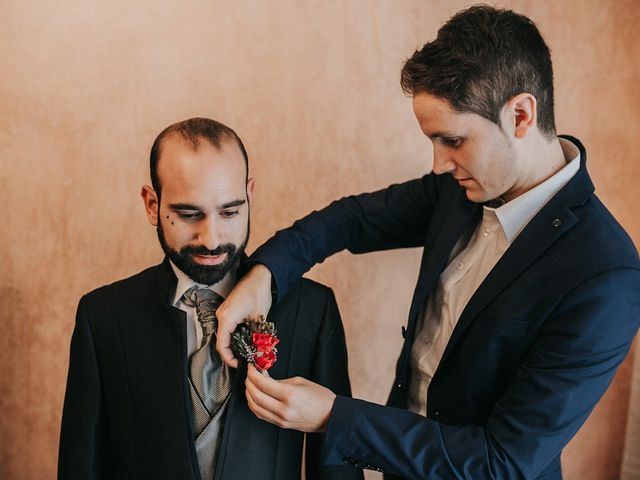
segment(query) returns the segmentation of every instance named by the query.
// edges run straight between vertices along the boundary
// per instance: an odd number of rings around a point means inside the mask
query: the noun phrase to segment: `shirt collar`
[[[499,207],[495,208],[495,212],[501,225],[507,240],[511,243],[530,221],[554,195],[564,187],[579,170],[580,162],[580,152],[576,145],[563,138],[558,138],[567,164],[564,167],[539,185]],[[485,205],[484,209],[493,209]]]
[[[230,272],[223,280],[213,285],[209,286],[197,283],[181,270],[170,260],[170,264],[177,278],[177,283],[175,293],[172,300],[172,305],[177,306],[186,291],[195,285],[199,288],[208,288],[224,298],[226,298],[235,284],[235,269]]]

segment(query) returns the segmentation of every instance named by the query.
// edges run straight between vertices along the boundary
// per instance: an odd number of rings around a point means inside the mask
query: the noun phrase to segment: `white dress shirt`
[[[436,287],[427,300],[412,348],[410,361],[412,377],[410,382],[408,410],[426,416],[427,394],[428,388],[459,318],[471,297],[518,235],[539,211],[579,170],[580,156],[578,148],[568,140],[559,139],[567,165],[539,185],[497,208],[483,206],[483,218],[471,235],[464,235],[456,244],[449,259],[449,264],[442,273]]]
[[[175,293],[173,299],[172,305],[186,312],[187,318],[187,353],[188,357],[200,347],[203,335],[201,324],[197,319],[194,307],[187,306],[182,300],[184,293],[190,288],[195,285],[199,288],[208,288],[224,298],[226,298],[235,284],[235,270],[230,271],[223,280],[212,286],[203,285],[196,282],[189,277],[170,261],[172,268],[178,280]]]

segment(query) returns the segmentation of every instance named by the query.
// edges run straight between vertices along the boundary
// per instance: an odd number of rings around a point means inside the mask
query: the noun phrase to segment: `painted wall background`
[[[147,224],[138,194],[140,186],[148,181],[147,151],[158,132],[170,123],[193,116],[211,116],[239,132],[251,156],[251,174],[257,181],[250,250],[298,217],[342,195],[379,188],[424,174],[430,167],[431,149],[421,134],[398,84],[399,69],[413,50],[434,37],[438,27],[467,1],[192,1],[0,1],[0,274],[0,479],[49,479],[55,476],[60,417],[67,367],[69,343],[78,297],[93,288],[134,273],[162,259],[154,231]],[[507,1],[502,3],[535,19],[552,49],[555,67],[558,131],[579,136],[588,148],[590,169],[599,194],[638,244],[640,240],[637,140],[640,100],[637,31],[640,13],[635,0]],[[334,287],[343,313],[350,352],[350,368],[355,396],[379,402],[386,398],[416,276],[420,251],[408,250],[357,256],[340,254],[313,270],[310,276]],[[567,479],[618,479],[624,443],[632,363],[629,359],[583,429],[566,450],[563,459]]]

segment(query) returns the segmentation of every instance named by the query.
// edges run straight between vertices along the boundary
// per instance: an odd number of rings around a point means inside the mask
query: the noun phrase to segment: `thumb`
[[[238,368],[238,360],[234,356],[233,352],[230,347],[231,343],[231,333],[228,329],[219,324],[218,329],[216,336],[216,349],[222,360],[229,366],[233,368]]]

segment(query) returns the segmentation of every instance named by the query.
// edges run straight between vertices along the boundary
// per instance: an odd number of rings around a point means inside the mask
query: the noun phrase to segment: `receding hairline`
[[[202,147],[204,141],[218,152],[225,150],[230,145],[234,145],[240,154],[245,170],[245,176],[248,181],[248,163],[241,146],[239,139],[231,132],[222,132],[218,142],[204,135],[189,135],[178,129],[168,129],[158,138],[157,149],[157,157],[155,166],[157,179],[160,187],[162,183],[160,177],[160,166],[163,154],[165,143],[169,141],[175,141],[187,146],[193,153],[198,152]]]
[[[237,138],[232,134],[228,132],[222,132],[218,142],[204,135],[189,135],[179,130],[169,130],[159,138],[158,145],[158,150],[157,161],[159,165],[162,156],[163,148],[165,143],[170,140],[176,140],[188,146],[192,151],[197,152],[200,150],[203,141],[214,147],[218,151],[222,151],[230,143],[234,143],[241,155],[242,155],[242,150]]]
[[[245,177],[248,182],[249,170],[248,154],[241,139],[235,131],[229,127],[211,118],[195,117],[175,123],[167,127],[157,136],[152,145],[150,155],[150,173],[152,186],[160,198],[162,186],[158,174],[158,165],[163,149],[164,141],[171,138],[176,135],[184,141],[193,151],[197,151],[200,146],[203,139],[208,140],[210,145],[219,150],[222,149],[228,139],[235,139],[237,145],[244,158],[245,168]]]

